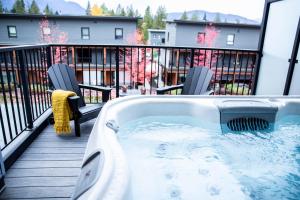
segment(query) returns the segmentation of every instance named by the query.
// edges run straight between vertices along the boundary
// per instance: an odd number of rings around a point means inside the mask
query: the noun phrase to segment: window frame
[[[90,27],[81,27],[81,39],[84,40],[90,40]],[[84,34],[83,30],[85,29],[88,30],[88,34]],[[89,38],[84,38],[87,37]]]
[[[204,44],[206,39],[206,32],[198,32],[197,35],[197,43],[202,44]],[[199,43],[199,39],[200,37],[198,36],[203,35],[203,41],[200,41]]]
[[[17,29],[15,25],[9,25],[7,26],[8,36],[10,38],[17,38]],[[10,31],[10,29],[12,26],[15,30],[15,35],[12,35]]]
[[[123,40],[124,34],[123,28],[115,28],[115,40]],[[121,36],[117,36],[117,30],[121,30],[122,34]]]
[[[227,38],[226,43],[228,45],[233,46],[235,41],[235,34],[227,34]],[[232,42],[230,39],[229,41],[229,36],[233,36],[232,38]]]

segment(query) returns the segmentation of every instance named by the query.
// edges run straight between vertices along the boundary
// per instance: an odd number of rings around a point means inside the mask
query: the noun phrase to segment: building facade
[[[148,45],[160,46],[165,45],[166,41],[165,43],[165,39],[166,31],[165,30],[157,29],[148,29]]]
[[[41,15],[29,15],[7,14],[0,14],[0,45],[21,45],[28,44],[53,43],[86,44],[127,44],[129,39],[134,36],[134,34],[137,29],[137,22],[139,18],[124,17],[92,16],[71,16],[53,15],[49,16]],[[64,38],[58,38],[63,33],[65,34]]]
[[[166,45],[171,46],[179,46],[202,47],[222,48],[245,49],[257,49],[259,39],[260,31],[260,25],[246,24],[220,23],[205,22],[195,21],[176,20],[172,21],[166,21]],[[201,40],[215,40],[213,41],[209,41],[209,43],[203,42]]]

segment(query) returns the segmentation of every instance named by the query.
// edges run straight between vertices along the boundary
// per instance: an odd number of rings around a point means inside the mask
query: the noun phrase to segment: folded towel
[[[54,123],[54,128],[57,134],[64,133],[70,133],[71,131],[70,123],[69,122],[72,117],[72,112],[69,106],[68,101],[68,97],[77,95],[76,94],[75,92],[69,91],[59,90],[55,90],[52,94],[52,108],[54,117],[55,125]]]

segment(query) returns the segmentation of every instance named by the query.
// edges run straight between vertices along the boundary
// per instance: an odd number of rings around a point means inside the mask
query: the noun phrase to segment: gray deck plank
[[[15,199],[32,199],[55,200],[64,200],[68,199],[72,196],[75,185],[80,172],[80,168],[82,164],[82,160],[90,132],[93,126],[94,120],[93,120],[81,125],[82,134],[81,137],[76,137],[74,133],[74,128],[71,135],[63,136],[59,136],[54,132],[52,124],[48,126],[10,168],[5,176],[6,188],[0,196],[0,200],[5,199],[11,200]]]
[[[6,177],[12,178],[13,177],[71,177],[78,176],[80,172],[80,168],[31,168],[27,169],[11,169],[7,172]]]
[[[62,187],[57,186],[59,187],[30,187],[10,188],[6,188],[1,196],[1,199],[18,198],[41,199],[42,198],[48,197],[55,198],[69,198],[72,196],[73,192],[74,186]]]
[[[51,161],[64,160],[82,160],[83,156],[83,153],[77,153],[69,154],[71,153],[65,154],[67,153],[61,154],[51,154],[47,153],[35,154],[30,154],[26,153],[22,155],[18,160],[26,161],[27,160],[47,160]]]
[[[82,165],[82,161],[65,161],[67,160],[58,161],[52,162],[54,161],[44,161],[46,160],[40,161],[41,160],[33,161],[22,161],[24,160],[15,162],[11,169],[17,169],[36,168],[75,168],[73,167],[77,168]]]
[[[67,178],[63,177],[20,177],[18,178],[6,178],[5,182],[11,187],[52,187],[57,186],[61,187],[68,186],[75,186],[78,177],[71,177]]]
[[[44,147],[45,148],[40,147],[32,148],[34,147],[29,147],[26,151],[27,154],[42,154],[46,153],[51,154],[61,154],[73,153],[77,154],[79,153],[83,154],[85,152],[85,148],[65,148],[53,147],[55,148],[47,147],[48,148]]]

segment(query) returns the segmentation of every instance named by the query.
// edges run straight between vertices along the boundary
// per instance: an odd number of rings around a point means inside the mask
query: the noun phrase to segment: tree
[[[187,12],[185,11],[184,11],[180,19],[183,20],[188,20]]]
[[[115,16],[115,13],[114,9],[110,9],[112,10],[109,10],[108,15],[111,16]]]
[[[3,13],[4,10],[3,9],[2,0],[0,0],[0,13]]]
[[[91,10],[91,15],[94,16],[99,16],[103,15],[103,11],[102,10],[98,5],[94,4]]]
[[[198,20],[198,16],[196,12],[195,11],[192,15],[191,20],[196,21]]]
[[[15,2],[11,11],[12,13],[23,14],[25,13],[25,4],[23,0],[15,0]]]
[[[164,29],[165,27],[165,21],[167,17],[166,11],[165,7],[161,6],[159,6],[156,12],[156,14],[154,18],[154,28],[160,29]]]
[[[203,16],[203,21],[207,21],[207,16],[206,11]]]
[[[35,0],[33,0],[29,9],[29,13],[32,14],[40,14],[40,10],[38,6],[39,5],[37,5]]]
[[[144,37],[144,41],[145,39],[147,42],[148,38],[148,29],[152,28],[153,26],[153,18],[151,14],[150,6],[147,6],[147,7],[145,11],[143,22],[142,26],[141,26],[142,28],[142,32]]]
[[[214,20],[216,22],[221,22],[221,20],[220,13],[216,13]]]
[[[120,14],[120,16],[126,16],[126,13],[124,8],[122,8]]]
[[[117,5],[119,6],[117,6],[115,14],[119,16],[121,15],[121,12],[122,8],[120,4]]]
[[[88,4],[86,10],[86,15],[91,15],[91,8],[90,1],[88,1]]]
[[[44,12],[45,15],[53,15],[53,13],[52,8],[51,10],[48,4],[47,4],[43,12]]]
[[[131,5],[127,7],[127,16],[130,17],[134,17],[135,13],[134,14],[134,10],[132,6],[133,5]]]
[[[104,2],[100,7],[102,11],[102,15],[108,15],[109,11],[109,10],[105,4]]]

